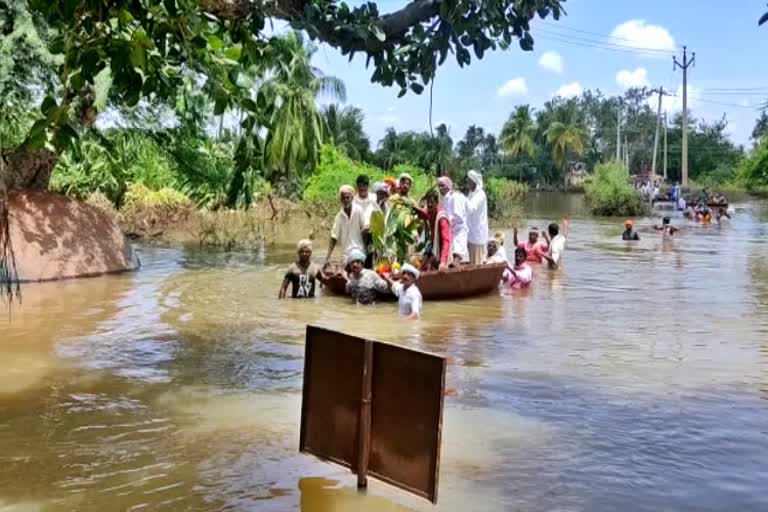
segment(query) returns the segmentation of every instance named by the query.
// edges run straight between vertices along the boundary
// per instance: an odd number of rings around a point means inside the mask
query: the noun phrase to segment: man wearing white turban
[[[449,177],[443,176],[438,179],[438,189],[442,197],[442,205],[449,218],[451,227],[452,243],[451,247],[454,264],[459,264],[463,261],[469,261],[468,242],[468,202],[466,197],[460,192],[453,189],[453,183]]]
[[[349,185],[342,185],[339,190],[339,198],[342,206],[335,219],[331,234],[330,242],[325,262],[328,262],[336,245],[340,244],[342,248],[342,264],[346,265],[352,252],[358,250],[365,253],[364,232],[367,228],[365,221],[363,212],[359,206],[354,203],[355,189]]]
[[[468,240],[469,258],[471,264],[480,264],[484,261],[487,242],[488,240],[488,225],[487,202],[486,194],[483,189],[483,179],[481,174],[474,170],[470,170],[467,175],[468,181],[468,187],[470,191],[468,198],[468,225],[469,231]]]

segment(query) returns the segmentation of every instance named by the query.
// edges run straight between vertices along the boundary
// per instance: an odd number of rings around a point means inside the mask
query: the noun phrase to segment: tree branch
[[[398,10],[369,21],[373,25],[378,25],[386,37],[383,42],[373,37],[361,37],[357,31],[345,28],[339,28],[333,21],[315,20],[306,28],[318,38],[331,45],[353,51],[378,52],[395,47],[404,35],[416,24],[426,22],[439,14],[441,0],[415,0]],[[275,0],[277,1],[264,4],[264,14],[268,17],[272,17],[291,22],[305,22],[305,7],[313,2],[311,0]],[[224,19],[232,19],[243,16],[247,11],[256,6],[247,0],[203,0],[200,5],[205,11]]]

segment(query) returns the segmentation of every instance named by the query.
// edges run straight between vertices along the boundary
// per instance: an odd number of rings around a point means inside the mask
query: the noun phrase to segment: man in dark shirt
[[[622,239],[625,241],[636,241],[640,240],[638,233],[634,229],[634,222],[631,220],[625,220],[625,230],[622,234]]]
[[[286,272],[277,298],[282,299],[286,297],[288,285],[292,284],[292,298],[313,298],[315,295],[315,289],[316,279],[322,282],[324,277],[320,266],[311,262],[312,248],[312,243],[308,240],[301,240],[297,245],[298,260],[291,265]]]

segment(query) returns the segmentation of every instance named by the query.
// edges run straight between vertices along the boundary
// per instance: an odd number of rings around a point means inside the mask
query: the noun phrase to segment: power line
[[[764,91],[768,92],[768,86],[763,86],[759,87],[736,87],[714,88],[710,88],[706,90],[713,91],[728,92],[751,91]]]
[[[673,52],[656,48],[644,47],[636,45],[630,45],[612,42],[604,40],[600,40],[567,34],[565,34],[554,31],[539,28],[538,31],[550,35],[582,42],[609,47],[615,47],[621,49],[653,53],[659,53],[660,56],[665,55],[672,56]]]
[[[615,51],[656,58],[671,56],[674,54],[667,52],[659,54],[658,50],[642,48],[642,47],[604,43],[569,38],[571,36],[544,31],[539,31],[537,37],[547,40],[553,40],[570,45],[591,48],[596,48],[611,51]]]
[[[645,52],[634,47],[628,47],[622,48],[605,46],[597,44],[584,43],[563,38],[553,35],[543,34],[536,37],[546,40],[555,41],[573,46],[578,46],[588,48],[595,48],[610,51],[614,51],[618,52],[657,58],[661,55],[658,54],[644,53]]]
[[[703,94],[715,96],[755,96],[768,97],[768,90],[764,91],[754,92],[725,92],[713,91],[710,89],[703,89],[699,91]]]
[[[725,106],[755,110],[761,110],[762,108],[751,106],[732,103],[723,102],[696,97],[693,101],[697,102],[701,102],[720,105]]]
[[[547,21],[542,21],[541,23],[553,29],[557,29],[600,37],[602,39],[611,39],[619,41],[626,41],[631,43],[635,43],[635,41],[631,39],[618,36],[608,35],[576,28],[561,24]],[[654,49],[657,51],[664,51],[671,54],[676,52],[676,48],[670,50]]]

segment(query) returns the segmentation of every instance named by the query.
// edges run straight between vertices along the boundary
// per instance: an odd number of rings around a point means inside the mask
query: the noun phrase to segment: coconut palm
[[[556,111],[556,119],[550,123],[544,134],[547,142],[552,148],[552,157],[556,164],[562,169],[563,177],[567,184],[567,171],[566,166],[571,155],[582,156],[585,150],[586,130],[577,109],[573,108],[563,108]]]
[[[499,140],[500,144],[505,152],[513,158],[518,158],[524,156],[531,158],[535,155],[536,151],[535,137],[537,128],[529,105],[520,105],[515,110],[504,125],[501,132]]]
[[[328,137],[332,139],[333,143],[349,157],[358,160],[368,160],[370,153],[370,142],[364,131],[363,124],[364,114],[360,108],[350,106],[342,107],[334,103],[325,107],[322,112]]]
[[[335,77],[323,75],[322,71],[311,65],[311,58],[318,48],[306,42],[299,32],[292,32],[280,39],[280,43],[276,46],[281,55],[277,60],[282,64],[267,72],[268,76],[261,85],[266,96],[276,107],[266,136],[265,159],[268,178],[292,178],[313,166],[318,160],[325,134],[323,119],[317,104],[318,99],[326,98],[342,101],[346,101],[346,90],[343,81]]]

